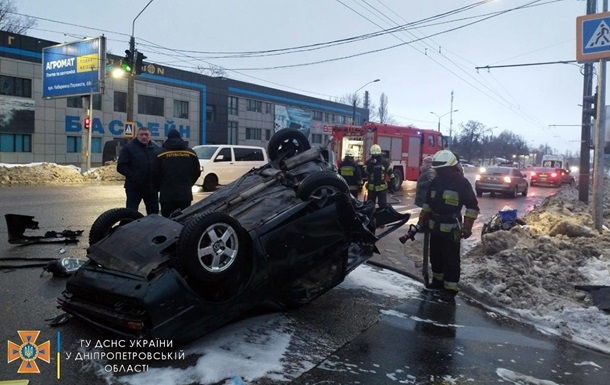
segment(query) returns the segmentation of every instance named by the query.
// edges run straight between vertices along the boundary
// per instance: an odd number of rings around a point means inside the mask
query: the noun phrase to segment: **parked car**
[[[101,329],[123,337],[171,339],[176,345],[189,342],[239,317],[258,305],[270,305],[277,309],[293,308],[304,305],[341,283],[350,272],[373,256],[376,241],[407,223],[409,213],[401,214],[389,206],[380,211],[371,202],[365,203],[353,198],[345,181],[336,171],[335,161],[327,148],[312,148],[301,131],[286,128],[278,131],[268,143],[269,163],[246,174],[170,218],[152,214],[144,217],[138,212],[123,208],[110,209],[95,220],[89,232],[90,246],[87,250],[88,261],[67,280],[65,291],[58,300],[60,308],[78,318]]]
[[[262,166],[268,163],[268,156],[265,148],[253,146],[231,145],[201,145],[192,147],[198,157],[201,169],[201,175],[195,184],[201,186],[204,191],[214,191],[218,185],[225,185],[237,179],[253,168]]]
[[[541,185],[548,185],[558,187],[564,184],[575,185],[575,179],[570,170],[566,169],[549,167],[535,167],[529,171],[530,175],[530,186]]]
[[[496,193],[500,193],[516,197],[520,192],[523,196],[527,196],[528,188],[529,184],[524,174],[516,167],[508,167],[499,166],[495,167],[489,167],[480,170],[480,172],[475,179],[475,189],[477,196],[481,197],[483,193],[491,193],[492,197]]]

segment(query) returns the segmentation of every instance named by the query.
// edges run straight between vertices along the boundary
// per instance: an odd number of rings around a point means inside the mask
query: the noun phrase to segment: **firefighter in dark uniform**
[[[353,198],[358,198],[358,194],[362,187],[362,177],[360,168],[356,162],[355,162],[353,153],[351,150],[347,150],[344,158],[339,167],[339,174],[344,178],[347,183],[349,187],[350,193],[355,197]]]
[[[462,238],[466,239],[471,236],[473,224],[479,213],[478,201],[471,185],[460,170],[456,156],[450,150],[441,150],[434,155],[431,166],[436,170],[437,176],[430,184],[426,198],[419,217],[418,226],[424,231],[430,231],[430,261],[432,269],[433,278],[429,288],[440,291],[440,300],[447,302],[452,301],[458,292],[458,284],[460,276],[460,244]],[[461,213],[463,205],[466,209],[463,218]]]
[[[387,195],[388,189],[392,192],[395,181],[395,176],[388,160],[382,157],[382,151],[380,146],[376,144],[373,144],[370,149],[370,156],[365,165],[364,171],[367,178],[367,201],[377,202],[379,208],[384,208],[387,204]],[[389,186],[385,179],[389,179]]]

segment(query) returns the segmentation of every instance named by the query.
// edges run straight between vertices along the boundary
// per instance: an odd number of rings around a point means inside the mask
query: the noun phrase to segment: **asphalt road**
[[[575,358],[588,358],[610,369],[608,358],[590,351],[573,347],[563,341],[545,336],[530,328],[509,320],[497,319],[490,321],[486,311],[469,300],[459,299],[454,316],[457,323],[465,325],[464,329],[458,328],[456,336],[446,335],[448,328],[442,327],[430,334],[422,333],[422,324],[416,321],[417,317],[437,320],[437,324],[450,324],[445,311],[423,294],[404,303],[394,302],[366,293],[359,293],[357,302],[351,290],[333,290],[291,315],[304,325],[302,338],[306,339],[308,330],[324,330],[323,351],[318,358],[319,364],[312,370],[299,376],[293,383],[304,384],[332,383],[336,384],[359,383],[395,383],[388,380],[387,373],[394,373],[397,378],[406,373],[419,378],[434,368],[422,366],[421,349],[434,356],[434,343],[452,344],[452,352],[443,350],[441,364],[464,381],[468,368],[481,367],[473,383],[484,383],[495,376],[498,360],[510,361],[511,349],[518,352],[520,359],[514,364],[505,364],[518,373],[518,367],[543,366],[545,370],[528,370],[546,379],[553,369],[535,360],[536,355],[548,356],[552,351],[553,365],[559,365],[557,356],[566,358],[561,363],[573,370]],[[98,215],[107,210],[124,205],[123,189],[119,183],[84,186],[24,186],[0,188],[0,214],[33,215],[39,223],[40,230],[28,230],[25,235],[40,235],[47,231],[84,230],[81,241],[74,244],[45,244],[18,246],[9,244],[5,222],[0,223],[0,258],[30,258],[70,256],[85,257],[89,227]],[[42,274],[42,268],[0,270],[0,318],[0,340],[20,344],[19,330],[41,331],[37,344],[49,340],[54,351],[61,340],[61,350],[76,353],[82,350],[83,340],[101,340],[105,337],[86,326],[72,321],[59,327],[49,327],[49,320],[62,313],[56,307],[56,300],[65,286],[65,280]],[[107,384],[106,380],[83,362],[62,358],[61,379],[57,381],[55,351],[51,354],[51,362],[37,375],[16,375],[17,362],[8,363],[7,350],[0,348],[0,381],[26,377],[34,384],[50,384],[59,381],[70,384]],[[379,242],[380,255],[374,258],[374,263],[418,277],[415,259],[403,253],[396,240],[400,231]],[[484,197],[480,199],[483,221],[507,203],[524,212],[541,201],[545,194],[554,190],[532,188],[531,196],[512,199]],[[401,191],[389,200],[401,211],[413,210],[413,183],[406,183]],[[588,378],[587,384],[597,384],[597,378],[608,378],[608,370],[585,367],[576,370]],[[359,372],[368,371],[367,379],[350,377],[349,371],[333,370],[337,362],[344,366],[348,362],[359,362]],[[464,363],[460,351],[464,349],[479,352]],[[382,309],[395,309],[396,313],[379,315]],[[410,382],[407,375],[401,383],[442,383],[438,382]],[[445,362],[447,354],[453,357],[451,365]],[[193,364],[194,358],[189,358],[182,365]],[[557,383],[573,384],[582,383],[570,380]],[[274,384],[263,379],[256,384]],[[493,351],[496,362],[486,355]],[[205,193],[196,193],[196,199],[203,197]],[[405,367],[418,368],[405,372]],[[445,339],[460,337],[451,342]],[[16,264],[24,261],[11,261]]]

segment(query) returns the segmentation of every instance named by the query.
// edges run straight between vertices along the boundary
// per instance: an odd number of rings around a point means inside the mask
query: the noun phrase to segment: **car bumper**
[[[509,193],[514,191],[515,187],[514,185],[499,184],[487,183],[475,183],[475,190],[479,192],[490,192]]]

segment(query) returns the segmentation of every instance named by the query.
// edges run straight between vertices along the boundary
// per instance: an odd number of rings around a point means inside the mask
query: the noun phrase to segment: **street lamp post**
[[[353,107],[352,124],[356,125],[356,96],[359,91],[368,85],[375,82],[379,82],[380,80],[381,79],[377,79],[370,81],[355,91],[353,95]]]
[[[434,112],[431,111],[430,113],[436,116],[437,116],[438,120],[437,131],[439,132],[441,131],[440,126],[441,118],[449,114],[452,114],[453,112],[457,112],[460,110],[456,109],[454,110],[452,110],[442,115],[439,115]],[[449,138],[449,139],[447,143],[450,148],[451,145],[451,139],[452,134],[451,129],[450,127]]]
[[[132,71],[128,75],[127,103],[127,122],[133,122],[134,116],[134,102],[135,94],[134,90],[135,86],[135,68],[132,68]],[[150,0],[142,10],[138,14],[133,20],[132,25],[132,30],[130,38],[129,47],[129,51],[132,58],[132,65],[135,64],[135,39],[134,35],[135,31],[135,24],[136,20],[154,0]]]

